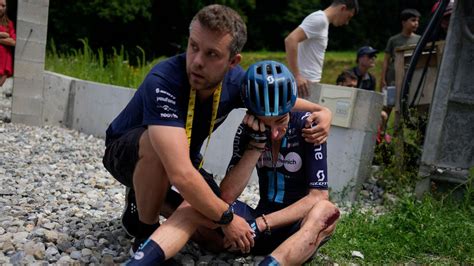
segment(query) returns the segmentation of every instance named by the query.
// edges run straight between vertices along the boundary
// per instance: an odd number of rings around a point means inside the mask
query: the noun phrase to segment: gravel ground
[[[115,264],[128,260],[131,240],[122,229],[119,221],[124,201],[124,187],[114,180],[103,167],[101,160],[104,148],[104,140],[72,130],[52,126],[34,127],[10,123],[11,83],[7,83],[0,91],[0,260],[0,264]],[[175,258],[175,265],[254,265],[260,261],[263,257],[238,257],[228,254],[212,254],[199,249],[195,244],[190,243]],[[368,183],[364,196],[369,202],[380,199],[380,192],[376,185]],[[241,199],[253,205],[259,200],[254,185],[247,188]]]

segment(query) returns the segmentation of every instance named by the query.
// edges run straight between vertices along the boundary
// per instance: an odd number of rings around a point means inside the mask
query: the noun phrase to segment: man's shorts
[[[276,229],[271,229],[271,235],[267,235],[262,231],[260,237],[256,239],[255,244],[250,253],[254,255],[268,255],[287,239],[299,230],[301,224],[300,220],[290,225]],[[277,210],[265,210],[265,207],[260,206],[256,209],[254,209],[242,202],[237,200],[233,206],[234,210],[234,213],[242,217],[246,220],[253,220],[257,218],[263,214],[268,214]]]
[[[138,154],[139,150],[139,144],[140,138],[147,128],[143,127],[139,127],[131,130],[115,140],[107,140],[105,153],[103,159],[103,163],[106,169],[111,173],[114,178],[127,187],[133,187],[133,173],[139,158]],[[219,187],[214,180],[212,175],[202,169],[199,171],[213,191],[216,195],[220,196],[220,191]],[[179,194],[170,188],[168,191],[166,201],[172,204],[172,206],[177,207],[183,200]]]

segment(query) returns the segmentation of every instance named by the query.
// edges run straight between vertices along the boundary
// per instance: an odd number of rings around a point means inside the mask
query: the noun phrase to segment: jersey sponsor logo
[[[322,160],[324,157],[322,151],[322,145],[317,145],[319,146],[315,146],[314,150],[315,154],[315,156],[314,154],[316,160]]]
[[[285,169],[290,172],[296,172],[300,170],[302,165],[302,159],[299,154],[298,154],[294,152],[290,152],[284,157],[280,152],[278,155],[278,159],[275,167],[278,168],[284,166]],[[265,152],[261,155],[261,159],[258,161],[257,166],[258,168],[264,167],[273,168],[271,152]]]
[[[166,103],[174,105],[176,105],[176,101],[168,97],[160,97],[160,96],[156,98],[156,101],[159,102]]]
[[[175,96],[164,90],[159,89],[161,88],[156,88],[155,91],[156,94],[163,94],[169,97],[174,100],[176,100],[176,96]]]
[[[299,142],[288,142],[287,144],[287,148],[297,147],[301,145],[300,144]]]
[[[177,112],[177,110],[173,108],[168,105],[159,105],[156,107],[164,110],[167,112],[171,112],[169,111],[173,112]]]
[[[237,129],[234,140],[233,141],[233,157],[237,157],[240,158],[240,145],[241,137],[243,129],[243,127],[241,124]]]
[[[318,186],[327,187],[328,183],[326,182],[310,182],[310,186],[315,187],[313,186]]]
[[[171,118],[178,119],[178,116],[176,114],[170,113],[161,113],[160,116],[162,118]]]
[[[286,156],[283,164],[286,170],[290,172],[296,172],[300,169],[301,169],[302,164],[302,160],[299,154],[298,154],[294,152],[291,152],[286,155]]]
[[[325,175],[324,170],[318,170],[318,171],[316,175],[318,181],[321,182],[321,181],[325,180]]]

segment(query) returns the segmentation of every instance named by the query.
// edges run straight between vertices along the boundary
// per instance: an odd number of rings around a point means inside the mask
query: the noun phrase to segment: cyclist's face
[[[262,121],[265,125],[265,126],[269,128],[271,135],[271,139],[274,140],[281,140],[286,133],[289,121],[289,114],[286,114],[281,116],[275,117],[271,117],[259,116],[258,119]]]

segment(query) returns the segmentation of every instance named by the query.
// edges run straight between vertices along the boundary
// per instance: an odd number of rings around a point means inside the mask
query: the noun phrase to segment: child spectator
[[[381,78],[381,88],[395,85],[395,75],[394,64],[395,48],[398,47],[408,45],[415,44],[419,41],[420,37],[419,35],[415,34],[415,32],[418,28],[419,24],[420,14],[417,10],[413,9],[406,9],[401,12],[401,16],[402,30],[399,34],[393,36],[388,40],[387,45],[385,49],[385,54],[382,71]]]

